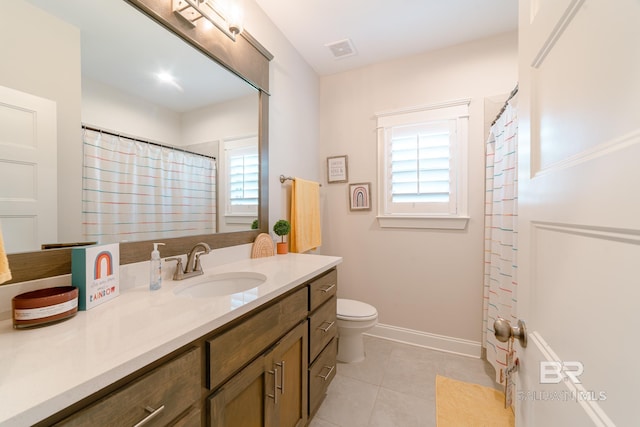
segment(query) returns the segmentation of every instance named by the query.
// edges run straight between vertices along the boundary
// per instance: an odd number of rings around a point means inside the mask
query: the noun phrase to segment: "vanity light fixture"
[[[237,35],[243,31],[242,20],[242,9],[232,0],[173,0],[173,12],[186,20],[194,26],[199,19],[204,18],[208,22],[212,24],[220,30],[232,40],[235,41]]]

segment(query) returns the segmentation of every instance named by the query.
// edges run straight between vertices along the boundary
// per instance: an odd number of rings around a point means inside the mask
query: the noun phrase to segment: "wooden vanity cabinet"
[[[289,331],[306,318],[307,314],[308,288],[304,287],[268,305],[246,319],[242,319],[223,331],[214,335],[206,340],[207,386],[209,390],[214,390],[227,380],[253,359],[268,349]]]
[[[117,426],[152,425],[156,426],[165,425],[198,426],[201,420],[200,409],[201,365],[200,348],[191,347],[184,353],[165,363],[127,385],[108,395],[87,407],[76,412],[55,425],[68,427],[79,426]]]
[[[235,375],[221,387],[208,399],[209,415],[208,425],[214,427],[300,427],[306,424],[307,416],[307,325],[305,320],[292,330],[275,345]]]
[[[335,268],[323,274],[229,323],[150,365],[43,421],[37,425],[82,426],[110,425],[117,426],[138,425],[142,420],[146,426],[172,426],[193,427],[204,425],[219,427],[304,427],[321,403],[331,380],[335,375],[335,362],[337,345],[336,306],[337,273]]]
[[[332,269],[323,275],[316,278],[309,284],[310,296],[309,305],[310,311],[309,318],[309,367],[308,372],[309,396],[308,400],[309,406],[308,411],[309,419],[311,419],[324,399],[328,386],[336,375],[337,335],[336,313],[337,309],[337,269]]]
[[[263,426],[300,427],[305,426],[323,401],[327,389],[336,372],[337,339],[336,310],[337,272],[335,268],[313,279],[296,292],[207,342],[209,353],[209,386],[214,392],[207,401],[209,415],[208,425],[214,427],[259,427]],[[228,374],[244,364],[277,334],[284,334],[297,319],[302,321],[279,340],[229,379],[225,379]]]
[[[275,426],[282,427],[301,427],[305,425],[307,420],[308,380],[307,372],[308,362],[308,328],[306,320],[281,340],[267,358],[267,368],[269,373],[273,372],[274,386],[274,394],[279,396],[275,408]]]

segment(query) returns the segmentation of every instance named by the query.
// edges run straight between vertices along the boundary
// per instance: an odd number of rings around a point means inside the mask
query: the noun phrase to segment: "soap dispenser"
[[[153,251],[151,252],[150,269],[150,290],[157,290],[161,288],[162,277],[161,272],[161,261],[160,254],[158,248],[159,245],[164,245],[164,243],[153,243],[154,247]]]

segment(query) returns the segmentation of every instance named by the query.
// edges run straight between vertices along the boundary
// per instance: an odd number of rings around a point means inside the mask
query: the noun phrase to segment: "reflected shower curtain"
[[[485,218],[485,257],[484,280],[484,318],[483,341],[486,347],[487,359],[496,369],[496,381],[500,382],[500,373],[506,366],[507,343],[500,343],[494,336],[493,322],[499,317],[509,320],[513,326],[517,323],[516,309],[517,299],[517,142],[517,116],[515,108],[508,103],[504,111],[493,125],[487,142],[486,153]]]
[[[190,235],[216,233],[216,163],[214,158],[181,151],[99,131],[83,129],[84,164],[83,169],[83,231],[85,240],[103,243],[160,239]]]

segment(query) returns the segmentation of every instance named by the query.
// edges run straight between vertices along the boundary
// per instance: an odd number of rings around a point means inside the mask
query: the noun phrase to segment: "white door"
[[[56,102],[0,86],[0,221],[6,250],[10,253],[39,250],[41,243],[57,243],[57,167]]]
[[[640,425],[639,399],[640,371],[638,364],[640,315],[640,0],[520,0],[519,45],[519,216],[519,317],[527,322],[529,343],[526,349],[516,347],[521,364],[517,379],[516,424],[528,426]]]

